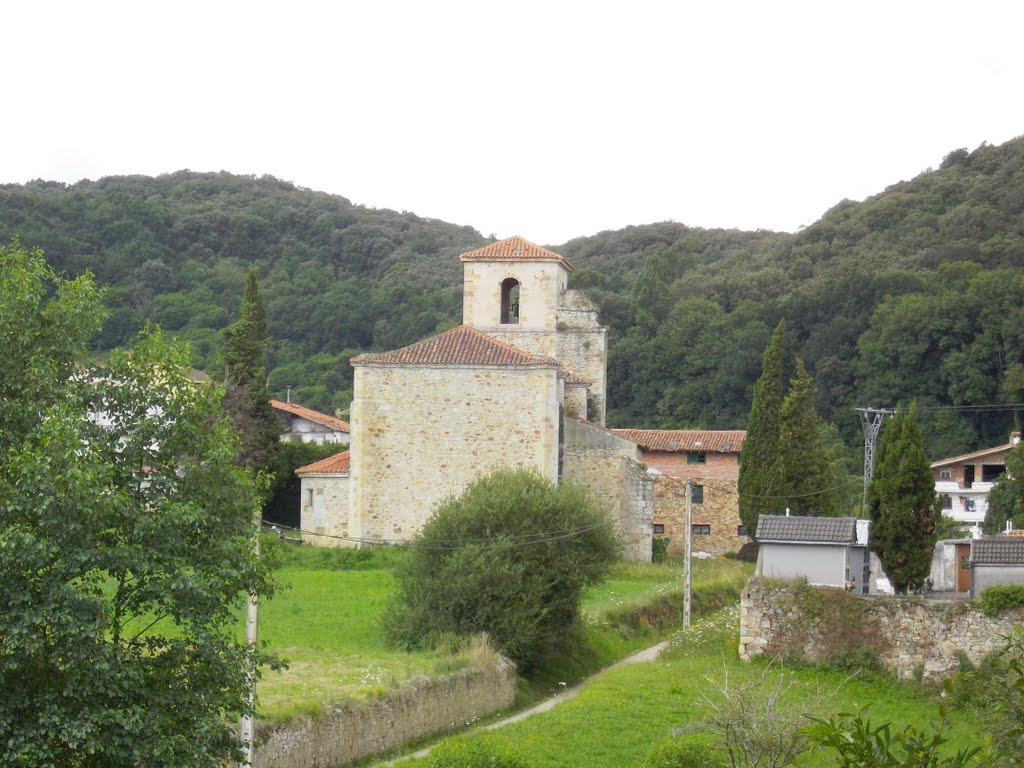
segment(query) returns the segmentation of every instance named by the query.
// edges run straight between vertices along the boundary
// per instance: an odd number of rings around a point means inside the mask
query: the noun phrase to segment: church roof
[[[361,355],[352,359],[352,365],[438,365],[467,366],[520,366],[559,367],[559,362],[549,357],[529,354],[509,344],[499,341],[488,335],[467,326],[460,326],[451,330],[400,349],[381,353],[370,353]]]
[[[514,236],[460,255],[460,261],[553,261],[561,263],[569,272],[573,269],[572,264],[561,255],[534,244],[519,236]]]
[[[295,470],[295,474],[300,475],[326,473],[333,473],[346,474],[350,472],[350,451],[346,451],[339,453],[313,463],[300,467]]]
[[[614,429],[615,434],[633,441],[645,450],[660,452],[699,452],[722,453],[739,453],[745,439],[746,431],[742,430],[656,430],[634,429]]]

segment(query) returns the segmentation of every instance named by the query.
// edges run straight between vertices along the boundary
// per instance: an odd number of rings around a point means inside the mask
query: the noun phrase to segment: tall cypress
[[[778,459],[782,467],[785,502],[794,515],[835,516],[839,511],[833,474],[828,455],[821,441],[821,423],[814,406],[815,391],[813,382],[799,357],[796,362],[796,372],[781,408]]]
[[[266,347],[269,340],[268,326],[261,293],[258,285],[255,270],[250,270],[238,321],[225,330],[226,343],[224,353],[225,394],[224,406],[239,436],[241,444],[240,461],[254,470],[267,470],[272,466],[282,427],[270,406],[266,380]]]
[[[871,548],[880,558],[886,573],[896,590],[902,592],[921,586],[929,575],[938,522],[941,512],[935,492],[930,463],[923,447],[923,440],[915,405],[908,411],[900,410],[884,428],[879,444],[874,473],[869,491],[868,504],[872,523],[869,538]]]
[[[750,536],[755,537],[758,518],[760,514],[778,514],[784,509],[782,472],[778,457],[781,406],[783,401],[783,360],[785,337],[784,321],[780,321],[774,331],[764,354],[762,373],[756,384],[751,410],[748,418],[746,438],[740,453],[740,467],[738,480],[740,517]]]

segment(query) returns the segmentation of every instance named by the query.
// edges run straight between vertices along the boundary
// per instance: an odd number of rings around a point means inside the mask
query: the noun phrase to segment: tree
[[[461,496],[442,503],[412,543],[410,555],[396,569],[397,593],[386,620],[387,635],[408,647],[420,646],[447,633],[465,636],[487,632],[497,646],[524,671],[536,666],[546,655],[563,646],[578,620],[583,588],[602,580],[618,551],[619,543],[607,515],[588,496],[582,487],[564,483],[556,486],[535,472],[524,470],[501,470],[472,483]]]
[[[254,270],[250,270],[238,321],[225,330],[224,368],[226,392],[224,399],[224,407],[241,439],[241,459],[245,465],[257,470],[268,470],[273,464],[282,428],[269,402],[265,364],[266,348],[269,337],[267,322],[261,294]]]
[[[908,410],[899,410],[885,427],[879,443],[874,473],[869,491],[868,505],[872,523],[869,537],[872,550],[877,553],[890,580],[899,592],[920,586],[928,576],[941,508],[936,495],[929,461],[925,452],[915,404]]]
[[[774,331],[764,354],[761,375],[757,382],[747,425],[747,433],[740,455],[740,467],[738,480],[740,517],[750,536],[755,536],[759,516],[763,514],[777,514],[783,505],[784,482],[778,457],[778,447],[780,432],[780,414],[783,401],[783,355],[785,339],[785,321],[780,321]]]
[[[989,493],[988,498],[988,508],[983,525],[984,532],[988,534],[998,534],[1005,530],[1007,522],[1012,522],[1014,528],[1024,528],[1024,451],[1019,444],[1005,455],[1005,472]]]
[[[796,515],[834,516],[838,511],[835,477],[829,456],[821,440],[822,425],[814,407],[815,393],[814,384],[799,357],[796,362],[796,373],[781,407],[777,461],[782,465],[783,490],[788,508]]]
[[[254,654],[236,639],[238,597],[252,590],[271,593],[266,572],[251,554],[252,521],[258,495],[254,477],[234,463],[236,445],[228,425],[219,418],[220,390],[190,381],[187,352],[156,331],[143,335],[134,349],[116,353],[109,368],[93,371],[83,365],[88,341],[102,320],[101,295],[88,275],[69,281],[56,275],[39,252],[27,253],[16,244],[0,252],[0,355],[21,372],[2,379],[0,406],[0,618],[0,764],[69,767],[218,765],[236,754],[236,717],[248,708],[246,663]]]

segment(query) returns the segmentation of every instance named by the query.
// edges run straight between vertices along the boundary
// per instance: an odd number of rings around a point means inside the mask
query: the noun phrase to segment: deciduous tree
[[[266,574],[251,554],[252,521],[258,495],[253,475],[235,464],[236,445],[228,425],[219,418],[220,389],[190,381],[187,353],[156,332],[146,333],[132,350],[116,353],[109,368],[91,371],[83,363],[88,341],[101,320],[100,293],[88,276],[68,281],[54,274],[39,253],[27,253],[16,245],[0,251],[0,355],[21,374],[2,378],[0,389],[0,641],[0,765],[65,767],[215,766],[235,755],[237,716],[248,707],[245,663],[252,653],[237,638],[235,609],[240,596],[253,589],[270,594]]]

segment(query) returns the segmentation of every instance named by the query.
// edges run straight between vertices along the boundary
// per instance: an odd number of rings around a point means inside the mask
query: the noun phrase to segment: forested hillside
[[[707,230],[671,223],[636,226],[551,246],[577,265],[570,282],[596,300],[611,334],[609,419],[614,426],[731,428],[743,426],[764,347],[779,318],[786,318],[792,349],[814,374],[820,411],[852,445],[860,440],[854,405],[890,406],[918,397],[923,410],[929,452],[936,457],[1005,441],[1017,415],[1013,410],[973,412],[962,407],[1024,402],[1024,144],[1024,137],[999,146],[951,152],[939,166],[861,203],[842,201],[813,225],[795,234]],[[116,177],[70,185],[42,182],[0,186],[0,238],[43,248],[50,263],[73,274],[90,268],[106,286],[113,314],[99,341],[101,350],[124,343],[149,319],[193,342],[196,366],[216,372],[223,330],[237,314],[247,269],[256,266],[264,293],[272,334],[270,391],[323,410],[347,407],[352,376],[347,360],[359,351],[398,347],[459,323],[461,311],[461,253],[487,242],[473,229],[403,213],[359,207],[340,197],[306,190],[275,179],[183,172],[157,177]]]

